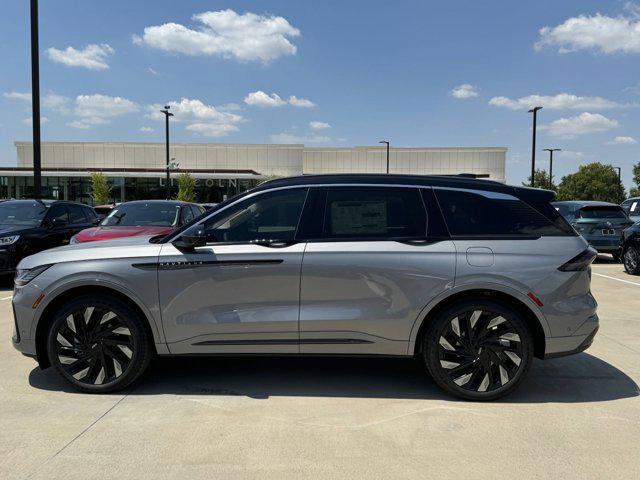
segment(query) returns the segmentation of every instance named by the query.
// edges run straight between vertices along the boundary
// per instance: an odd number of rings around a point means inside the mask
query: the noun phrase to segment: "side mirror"
[[[183,232],[179,238],[172,242],[175,247],[181,250],[192,250],[198,247],[206,246],[207,238],[204,227],[201,225],[194,225]]]

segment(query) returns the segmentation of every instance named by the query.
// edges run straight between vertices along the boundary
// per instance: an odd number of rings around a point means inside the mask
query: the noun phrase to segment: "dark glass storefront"
[[[162,199],[166,197],[165,179],[159,178],[107,177],[112,188],[111,192],[113,201],[117,202],[146,199]],[[42,176],[42,192],[43,198],[76,201],[92,205],[91,192],[91,181],[89,177],[64,177]],[[216,179],[196,179],[196,202],[203,203],[218,203],[227,198],[254,187],[260,182],[255,179],[238,179],[234,178]],[[32,198],[34,193],[33,176],[0,176],[0,198]],[[178,181],[172,178],[171,185],[171,195],[174,199],[178,193]]]

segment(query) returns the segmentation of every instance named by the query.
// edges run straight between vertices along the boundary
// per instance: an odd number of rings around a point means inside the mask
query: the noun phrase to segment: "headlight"
[[[0,237],[0,246],[10,245],[16,242],[20,237],[19,235],[16,235],[12,236],[8,236]]]
[[[29,269],[17,269],[14,281],[15,285],[19,286],[23,286],[27,284],[50,267],[53,265],[51,264],[47,264]]]
[[[76,236],[75,236],[71,237],[71,238],[69,243],[71,244],[75,244],[79,243],[79,242]]]

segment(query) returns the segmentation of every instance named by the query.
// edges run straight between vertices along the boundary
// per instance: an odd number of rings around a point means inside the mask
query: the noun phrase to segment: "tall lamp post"
[[[536,142],[537,116],[537,112],[544,107],[538,106],[528,111],[529,113],[533,113],[533,123],[532,144],[532,148],[531,169],[531,187],[535,187],[535,164]]]
[[[551,191],[553,185],[552,180],[553,159],[553,155],[554,151],[561,151],[561,149],[557,148],[546,148],[548,149],[543,149],[543,151],[548,151],[550,155],[549,177],[549,188]]]
[[[165,135],[166,157],[166,199],[170,201],[170,167],[169,144],[169,117],[173,116],[173,113],[169,112],[170,106],[165,105],[163,110],[160,111],[165,115]]]
[[[386,173],[389,174],[389,160],[390,142],[388,141],[381,141],[378,143],[382,144],[386,144]]]
[[[40,120],[40,100],[39,77],[39,56],[38,11],[38,0],[30,0],[31,47],[31,64],[32,86],[32,132],[33,154],[34,190],[34,199],[41,199],[41,143]]]

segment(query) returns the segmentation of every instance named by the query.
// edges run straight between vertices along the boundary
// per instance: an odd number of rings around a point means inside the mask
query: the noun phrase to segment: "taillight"
[[[597,256],[597,251],[593,247],[589,246],[588,248],[559,267],[558,266],[558,270],[563,271],[582,271],[587,270],[590,265],[594,260]]]

